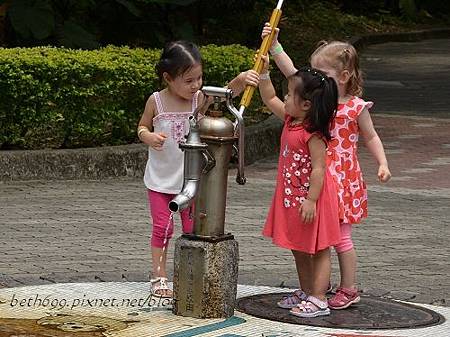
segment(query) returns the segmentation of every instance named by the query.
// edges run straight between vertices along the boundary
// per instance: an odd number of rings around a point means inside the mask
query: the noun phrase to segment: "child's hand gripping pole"
[[[260,74],[263,67],[263,62],[261,57],[267,54],[274,38],[276,33],[276,29],[279,23],[281,16],[281,8],[284,0],[279,0],[277,7],[273,11],[269,22],[272,29],[271,34],[265,37],[262,42],[257,55],[255,64],[253,70]],[[240,104],[240,112],[243,113],[245,108],[249,107],[255,88],[256,87],[251,86],[247,86],[245,90],[242,98]]]
[[[238,144],[237,148],[238,154],[238,172],[236,180],[239,184],[245,184],[246,180],[244,174],[244,124],[243,115],[245,108],[249,106],[255,89],[253,86],[247,86],[244,92],[240,105],[239,111],[234,108],[234,114],[236,118],[235,125],[235,133],[238,137]],[[268,52],[276,32],[277,27],[281,17],[281,8],[284,0],[279,0],[277,6],[273,11],[269,22],[272,28],[272,33],[264,38],[260,47],[253,70],[254,70],[260,74],[263,67],[262,55],[266,55]],[[232,107],[229,107],[230,110]]]

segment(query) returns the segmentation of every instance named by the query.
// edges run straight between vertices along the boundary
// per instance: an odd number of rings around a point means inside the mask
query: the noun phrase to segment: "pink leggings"
[[[335,247],[336,252],[339,253],[343,253],[352,249],[353,248],[352,235],[352,224],[345,223],[341,223],[340,225],[341,237],[341,241]]]
[[[169,202],[174,198],[175,194],[167,194],[148,190],[148,197],[150,213],[153,221],[152,235],[151,240],[151,246],[159,248],[167,247],[169,239],[172,237],[174,228],[173,218],[169,223],[170,212],[168,208]],[[190,207],[180,212],[182,224],[182,229],[184,233],[191,233],[193,229],[193,221],[190,215]]]

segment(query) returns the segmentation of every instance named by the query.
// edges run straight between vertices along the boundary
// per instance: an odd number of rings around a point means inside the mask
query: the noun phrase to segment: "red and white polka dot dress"
[[[359,223],[362,218],[367,217],[367,191],[358,159],[357,154],[357,146],[359,135],[359,131],[358,118],[364,108],[370,109],[373,105],[373,102],[367,102],[358,97],[354,96],[344,104],[339,104],[337,114],[332,126],[332,139],[329,143],[328,150],[328,166],[338,188],[338,193],[340,206],[339,215],[342,223]]]

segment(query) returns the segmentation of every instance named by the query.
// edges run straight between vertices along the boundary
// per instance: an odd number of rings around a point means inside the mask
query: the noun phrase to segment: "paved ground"
[[[392,182],[381,186],[375,179],[376,166],[363,147],[361,151],[361,159],[369,187],[370,218],[356,228],[354,237],[358,249],[359,263],[358,277],[361,288],[369,292],[417,302],[450,306],[450,117],[449,105],[450,71],[450,40],[430,40],[416,43],[391,43],[369,47],[361,57],[368,80],[366,96],[376,102],[373,117],[376,126],[385,144],[393,176]],[[0,283],[5,286],[32,285],[60,282],[113,281],[146,281],[150,267],[148,241],[150,228],[143,185],[140,179],[114,179],[101,181],[54,181],[0,182],[0,222],[2,237],[0,244]],[[234,181],[234,172],[230,172],[227,217],[227,229],[235,235],[240,247],[239,283],[253,285],[296,286],[294,267],[290,253],[277,248],[261,237],[260,233],[273,191],[276,171],[276,157],[255,163],[247,168],[248,184],[239,187]],[[171,264],[173,256],[173,245],[169,251]],[[334,281],[337,281],[337,271],[334,267]]]
[[[346,321],[350,320],[360,327],[368,323],[366,319],[354,319],[359,315],[354,310],[344,311],[333,311],[329,317],[307,320],[294,318],[291,323],[287,323],[254,317],[240,311],[235,311],[234,316],[227,319],[201,319],[177,316],[172,313],[170,303],[149,295],[147,282],[97,282],[92,283],[57,284],[0,289],[0,336],[5,337],[155,337],[382,337],[448,337],[450,332],[450,308],[438,306],[421,305],[421,312],[415,312],[416,323],[437,319],[442,324],[408,329],[387,329],[388,324],[395,321],[390,312],[373,308],[385,329],[356,329],[342,328]],[[284,289],[262,286],[246,286],[239,285],[237,297],[243,297],[284,292]],[[404,312],[410,306],[402,305],[402,311],[396,303],[392,311],[400,326],[405,326],[413,315],[408,316]],[[429,317],[425,309],[434,310],[434,318]],[[367,304],[360,304],[361,312],[368,311]],[[436,313],[446,317],[446,321],[440,321]],[[323,326],[333,326],[327,329]]]

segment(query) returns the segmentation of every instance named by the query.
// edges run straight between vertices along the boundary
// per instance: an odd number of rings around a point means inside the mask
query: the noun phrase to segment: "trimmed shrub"
[[[153,92],[160,89],[160,84],[154,69],[160,55],[160,50],[131,49],[127,47],[107,47],[99,50],[89,51],[44,47],[26,48],[0,49],[0,148],[7,149],[72,148],[133,143],[136,139],[135,129],[148,97]],[[209,45],[201,48],[204,61],[204,82],[209,85],[224,85],[241,71],[251,68],[254,51],[238,45],[224,46]]]

